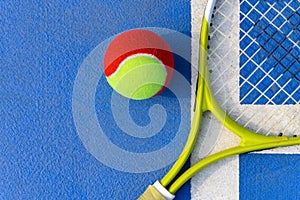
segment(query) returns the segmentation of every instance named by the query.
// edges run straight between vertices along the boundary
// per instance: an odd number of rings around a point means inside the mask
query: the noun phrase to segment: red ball
[[[169,46],[165,40],[157,34],[151,31],[142,29],[134,29],[122,33],[115,37],[109,45],[106,50],[104,57],[104,72],[107,77],[111,76],[118,68],[124,59],[135,54],[149,54],[156,57],[158,59],[163,63],[166,69],[167,75],[165,84],[162,88],[157,94],[161,93],[169,83],[171,79],[173,73],[174,67],[174,61],[173,54]]]

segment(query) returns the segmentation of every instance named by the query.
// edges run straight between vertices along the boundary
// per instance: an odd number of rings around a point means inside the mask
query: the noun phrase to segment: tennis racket
[[[299,55],[293,54],[293,48],[289,49],[281,44],[286,41],[291,41],[292,47],[299,49],[299,42],[292,42],[295,40],[287,38],[293,34],[288,33],[282,42],[277,41],[276,33],[268,33],[270,28],[270,24],[280,29],[273,20],[268,18],[267,14],[272,10],[277,10],[276,2],[271,3],[267,1],[257,1],[257,3],[263,3],[268,7],[264,14],[259,12],[260,16],[256,21],[252,21],[242,12],[240,21],[249,20],[251,27],[240,30],[241,38],[251,37],[252,41],[245,45],[245,49],[241,50],[240,57],[245,56],[247,59],[240,61],[240,74],[243,72],[243,68],[247,68],[247,63],[252,62],[255,67],[248,77],[240,76],[240,86],[249,84],[253,87],[245,94],[240,94],[240,104],[246,104],[235,107],[230,93],[238,93],[235,91],[227,91],[226,84],[234,84],[234,75],[237,70],[231,70],[232,66],[226,66],[226,56],[231,47],[229,42],[234,35],[232,35],[220,32],[221,26],[225,24],[220,18],[229,18],[234,16],[223,15],[221,7],[225,7],[226,2],[229,6],[237,3],[232,1],[219,1],[215,6],[216,0],[208,0],[202,21],[199,49],[199,65],[196,92],[196,98],[191,129],[187,142],[180,156],[168,173],[160,180],[149,186],[139,199],[173,199],[176,192],[182,185],[204,168],[218,161],[231,156],[249,152],[286,146],[296,145],[300,145],[300,138],[297,137],[299,125],[299,114],[295,108],[295,104],[299,104],[299,100],[292,98],[299,93],[300,88],[298,79],[299,73]],[[201,159],[179,176],[179,172],[187,161],[196,143],[203,115],[208,110],[222,125],[239,138],[239,144],[214,153]],[[254,111],[248,104],[262,104],[261,100],[265,104],[278,104],[276,98],[286,87],[291,81],[296,81],[296,86],[287,99],[279,103],[284,104],[288,103],[293,104],[288,106],[272,106],[266,109],[260,108]],[[298,15],[299,11],[294,9],[288,2],[278,2],[285,3],[284,7],[289,8],[292,12],[289,18],[283,18],[284,22],[281,26],[287,21],[293,24],[292,15]],[[274,83],[269,85],[263,90],[260,85],[265,77],[272,77]],[[264,74],[256,84],[251,83],[251,77],[256,75],[260,69]],[[261,93],[254,99],[247,100],[247,96],[254,96],[250,93],[257,90]],[[265,46],[272,40],[275,40],[275,45],[270,52]],[[290,77],[283,85],[278,84],[284,75]],[[280,69],[284,70],[275,79],[271,74]],[[277,48],[284,48],[284,55],[277,56]],[[222,74],[229,80],[222,84],[218,84],[218,80],[222,80]],[[229,93],[224,99],[220,94],[224,91]],[[289,64],[283,62],[285,57],[290,57]],[[218,34],[227,38],[220,42]],[[250,50],[246,49],[253,45],[259,46]],[[267,36],[266,41],[260,41],[262,36]],[[229,45],[226,52],[222,46]],[[267,92],[270,90],[274,90],[272,96]],[[274,13],[274,21],[279,14]],[[253,10],[260,11],[250,8],[249,15]],[[211,21],[213,15],[216,22]],[[210,80],[210,72],[214,78]],[[268,64],[269,70],[264,69]],[[258,62],[257,57],[263,61]],[[212,65],[209,70],[208,63]],[[214,72],[220,72],[219,76]],[[259,124],[253,127],[253,123]],[[267,21],[266,25],[262,21]],[[218,102],[222,102],[221,107]],[[254,29],[254,33],[250,32]]]

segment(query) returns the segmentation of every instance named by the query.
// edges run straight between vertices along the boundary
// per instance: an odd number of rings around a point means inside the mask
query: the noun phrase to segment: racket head
[[[265,135],[275,136],[280,134],[290,137],[299,133],[300,118],[299,114],[300,110],[299,103],[294,105],[268,105],[246,104],[241,104],[240,93],[240,76],[240,25],[240,4],[247,3],[247,1],[240,1],[227,0],[225,1],[217,1],[214,13],[214,18],[212,18],[209,35],[210,36],[208,54],[209,59],[207,62],[210,72],[211,87],[217,101],[221,103],[221,107],[234,119],[247,128],[255,132]],[[225,189],[219,191],[221,197],[223,195],[231,199],[235,192],[229,195],[226,188],[238,188],[237,181],[238,162],[238,158],[231,158],[210,167],[209,170],[202,171],[201,175],[195,176],[192,180],[192,195],[206,199],[209,191],[213,192],[209,186],[212,184],[220,185],[220,182],[227,182],[221,186]],[[213,147],[211,154],[218,152],[223,149],[235,146],[240,143],[240,139],[227,130],[223,128],[211,114],[207,113],[208,117],[214,126],[209,129],[203,129],[200,134],[199,139],[204,140],[201,136],[205,137],[214,134],[214,130],[222,129],[215,146]],[[289,147],[280,148],[263,151],[269,153],[298,153],[300,149],[298,145]],[[195,18],[193,25],[193,32],[197,32],[198,25],[200,20],[199,9],[204,6],[195,2],[195,6],[193,14]],[[202,141],[198,141],[190,162],[195,163],[201,159]],[[217,175],[216,171],[223,171],[230,174],[225,181],[222,175]],[[197,37],[198,33],[192,36]]]
[[[236,44],[243,41],[244,36],[238,34],[243,31],[239,26],[239,21],[237,13],[239,12],[239,6],[236,2],[229,0],[222,2],[217,2],[217,7],[213,9],[216,2],[212,0],[208,2],[203,19],[200,42],[200,76],[204,77],[206,83],[209,87],[219,103],[221,101],[221,106],[234,120],[239,122],[243,126],[252,131],[263,135],[276,136],[280,135],[284,136],[293,137],[299,133],[295,132],[299,129],[300,120],[299,111],[299,104],[293,105],[257,105],[255,101],[251,104],[242,104],[243,97],[238,93],[242,93],[244,82],[240,81],[243,79],[242,69],[246,66],[238,59],[242,54]],[[256,63],[256,67],[255,71],[261,70],[270,58],[269,52],[265,57],[265,63],[260,64]],[[296,80],[298,71],[295,71],[292,77],[288,82],[293,78],[297,81],[298,85],[292,94],[300,90],[300,82]],[[299,65],[299,60],[294,55],[290,56],[287,51],[284,56],[294,58],[290,63]],[[274,71],[284,63],[272,66]],[[270,78],[270,72],[266,72],[263,78]],[[264,19],[266,16],[261,14],[259,21]],[[299,7],[297,11],[295,9],[293,14],[298,15]],[[263,6],[268,7],[270,3],[265,2]],[[263,51],[266,49],[263,44],[260,50]],[[258,23],[253,22],[253,30]],[[211,16],[215,16],[212,22],[210,22]],[[205,58],[208,55],[209,59],[207,63]],[[275,1],[270,7],[275,7]],[[287,2],[285,7],[291,6]],[[296,52],[299,46],[295,45]],[[258,51],[254,53],[259,54],[262,52]],[[226,95],[220,95],[225,91]],[[205,69],[208,64],[209,70]],[[246,17],[240,19],[245,21]],[[280,30],[275,24],[274,26]],[[270,25],[265,28],[268,29]],[[208,71],[212,73],[205,73]],[[268,14],[268,10],[265,12]]]

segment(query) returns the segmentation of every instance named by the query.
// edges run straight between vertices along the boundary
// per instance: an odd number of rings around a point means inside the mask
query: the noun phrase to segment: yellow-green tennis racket
[[[285,136],[281,133],[277,136],[266,136],[262,134],[258,134],[240,125],[227,114],[226,114],[217,101],[212,91],[209,77],[210,73],[207,64],[209,33],[210,25],[215,6],[215,0],[209,0],[206,7],[204,16],[202,20],[202,26],[200,40],[198,74],[196,100],[192,124],[189,136],[185,146],[180,156],[168,173],[160,180],[149,186],[139,199],[144,200],[154,200],[173,199],[177,190],[186,182],[202,169],[211,164],[227,157],[249,152],[286,146],[296,145],[300,145],[300,138],[296,137],[296,133],[290,137]],[[240,143],[238,146],[232,147],[208,156],[204,158],[192,166],[178,177],[180,171],[185,163],[186,163],[193,149],[197,139],[203,114],[205,111],[210,111],[218,120],[225,127],[240,138]]]

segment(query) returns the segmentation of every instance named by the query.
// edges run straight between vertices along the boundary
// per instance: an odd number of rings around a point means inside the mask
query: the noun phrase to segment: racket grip
[[[172,194],[162,186],[159,182],[160,181],[156,181],[153,185],[149,185],[147,189],[145,191],[138,199],[139,200],[172,200],[176,197]]]

